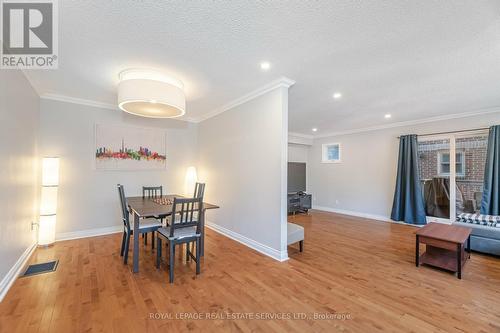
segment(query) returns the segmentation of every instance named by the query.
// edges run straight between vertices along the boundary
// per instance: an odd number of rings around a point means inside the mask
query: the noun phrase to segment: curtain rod
[[[439,135],[456,133],[471,132],[485,130],[489,130],[489,127],[483,127],[485,128],[480,128],[464,130],[451,131],[441,132],[429,133],[417,135],[418,136],[424,136]],[[396,138],[398,139],[401,137],[399,136]]]

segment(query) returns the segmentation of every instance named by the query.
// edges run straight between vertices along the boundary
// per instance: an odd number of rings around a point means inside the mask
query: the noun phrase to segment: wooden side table
[[[420,263],[438,267],[449,271],[456,272],[458,279],[461,279],[462,269],[467,259],[470,259],[470,236],[472,229],[465,227],[436,223],[430,223],[416,231],[416,255],[415,253],[416,266],[418,267]],[[426,251],[420,256],[420,244],[426,244]],[[467,250],[467,256],[464,254]]]

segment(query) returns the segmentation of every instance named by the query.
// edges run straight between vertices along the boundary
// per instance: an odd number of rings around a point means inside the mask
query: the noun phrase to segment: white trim
[[[496,106],[496,107],[481,109],[473,111],[453,114],[431,117],[419,119],[408,121],[398,122],[376,126],[355,129],[335,132],[326,133],[312,136],[316,139],[335,136],[353,134],[386,129],[407,126],[422,124],[440,121],[456,119],[478,116],[496,113],[500,113],[500,106]]]
[[[37,243],[34,243],[28,247],[18,259],[16,262],[7,273],[4,277],[0,283],[0,301],[1,303],[8,291],[11,287],[19,275],[21,271],[29,259],[36,248]]]
[[[312,146],[313,144],[313,138],[312,136],[296,135],[294,134],[296,133],[288,133],[288,143],[291,144],[303,145],[308,146]]]
[[[56,235],[56,242],[59,241],[78,239],[83,238],[99,236],[111,234],[121,232],[123,231],[123,226],[113,226],[109,227],[90,229],[82,230],[70,232],[58,233]]]
[[[249,93],[226,104],[221,107],[217,108],[206,114],[199,117],[195,122],[201,122],[222,113],[246,102],[262,95],[277,88],[282,87],[289,88],[296,82],[286,77],[282,77],[261,87]]]
[[[263,244],[240,234],[218,225],[212,222],[206,221],[205,225],[212,230],[220,234],[238,242],[257,251],[278,261],[282,262],[288,260],[288,255],[287,251],[280,251]]]
[[[224,105],[221,107],[217,108],[206,114],[199,117],[189,117],[183,116],[175,119],[196,123],[199,123],[244,103],[248,101],[264,94],[277,88],[282,87],[288,88],[295,84],[295,81],[285,77],[282,77],[265,85]],[[85,99],[78,98],[57,94],[46,93],[39,95],[41,99],[51,100],[89,106],[117,111],[120,111],[117,105]]]
[[[364,218],[376,221],[379,221],[387,223],[391,223],[409,226],[411,227],[415,227],[419,228],[425,225],[416,225],[403,222],[399,221],[395,221],[390,218],[391,217],[379,215],[367,213],[353,211],[333,208],[329,207],[313,205],[312,209],[321,211],[334,213],[351,216]]]
[[[390,217],[386,216],[367,213],[353,211],[334,208],[330,207],[313,205],[312,209],[323,211],[352,216],[358,217],[375,220],[386,222],[390,222],[402,224],[407,224],[400,222],[391,220]]]
[[[40,97],[42,99],[50,100],[69,103],[99,108],[122,112],[117,105],[112,104],[108,103],[91,100],[72,97],[63,95],[55,94],[41,94]],[[184,115],[184,116],[172,119],[185,121],[190,122],[197,122],[197,119],[192,117],[188,117]]]
[[[116,111],[120,111],[117,105],[101,102],[91,100],[72,97],[63,95],[55,94],[44,94],[40,95],[41,99],[51,100],[70,103],[100,108],[112,110]]]
[[[288,257],[287,252],[287,248],[288,234],[287,230],[288,226],[288,201],[287,197],[288,189],[288,138],[288,121],[289,117],[288,108],[288,88],[282,88],[281,100],[282,108],[282,138],[281,142],[282,146],[281,151],[281,193],[280,197],[281,199],[280,204],[281,208],[280,217],[280,238],[281,242],[279,250],[280,252],[280,258],[282,258],[284,252],[286,257]]]
[[[307,139],[312,139],[315,137],[312,135],[308,135],[300,133],[294,132],[288,132],[289,137],[290,136],[302,138]]]

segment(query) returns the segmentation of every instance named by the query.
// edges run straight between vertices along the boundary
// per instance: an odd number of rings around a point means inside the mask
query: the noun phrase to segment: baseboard
[[[18,259],[0,283],[0,302],[2,302],[4,298],[8,291],[19,275],[21,271],[31,256],[34,251],[36,247],[36,243],[34,243],[28,247]]]
[[[212,222],[206,221],[205,225],[209,228],[220,234],[236,241],[259,252],[276,260],[282,262],[288,260],[288,255],[287,251],[279,251],[261,243],[240,234],[230,230]]]
[[[123,231],[123,226],[113,226],[109,227],[90,229],[71,232],[59,233],[56,234],[56,241],[60,241],[76,239],[106,235],[121,232]]]
[[[318,210],[346,215],[354,216],[364,218],[371,219],[379,221],[387,222],[391,222],[398,223],[398,222],[391,220],[390,217],[386,216],[379,215],[360,212],[353,211],[334,208],[330,207],[320,206],[313,205],[313,209]]]

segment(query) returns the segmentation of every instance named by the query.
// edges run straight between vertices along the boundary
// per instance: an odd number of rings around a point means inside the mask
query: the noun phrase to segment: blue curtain
[[[419,175],[418,162],[418,147],[416,135],[400,136],[399,153],[398,166],[396,184],[393,205],[391,215],[391,219],[397,221],[403,221],[407,223],[421,225],[426,224],[426,217],[424,201]]]
[[[482,200],[480,213],[490,215],[500,215],[500,125],[490,127],[489,134],[487,152]]]

